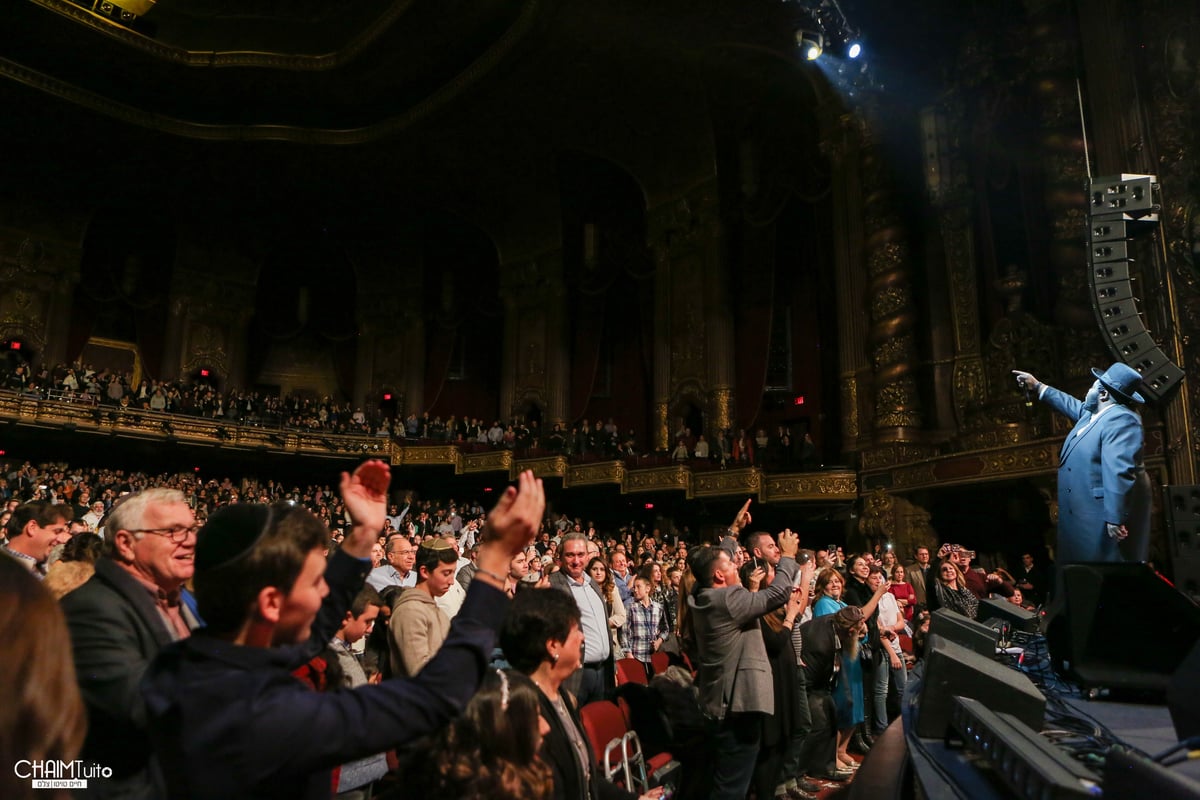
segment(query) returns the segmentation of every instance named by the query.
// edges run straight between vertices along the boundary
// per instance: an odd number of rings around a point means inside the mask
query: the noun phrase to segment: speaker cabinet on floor
[[[916,727],[917,735],[924,738],[941,738],[950,723],[956,695],[978,700],[988,708],[1011,714],[1037,732],[1043,727],[1046,700],[1044,696],[1024,674],[935,634],[931,634],[928,645]]]
[[[1200,637],[1200,607],[1153,572],[1147,565],[1132,563],[1069,564],[1062,568],[1063,601],[1046,621],[1047,643],[1055,670],[1087,688],[1099,687],[1163,694],[1170,679]]]
[[[1197,690],[1200,685],[1200,643],[1198,643],[1183,661],[1170,681],[1167,692],[1167,702],[1174,727],[1180,740],[1200,736],[1200,694]]]
[[[931,616],[930,633],[944,638],[967,648],[980,655],[990,659],[995,657],[998,638],[998,631],[951,610],[942,608],[934,611]]]
[[[1002,599],[984,599],[979,602],[978,618],[982,619],[997,618],[1009,623],[1011,629],[1028,633],[1037,633],[1039,625],[1039,616],[1035,613]]]
[[[1175,585],[1183,592],[1194,599],[1200,597],[1200,485],[1174,485],[1163,487],[1173,574]]]

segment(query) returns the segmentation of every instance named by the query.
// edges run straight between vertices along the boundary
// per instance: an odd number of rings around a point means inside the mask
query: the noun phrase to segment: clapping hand
[[[352,529],[342,542],[342,549],[349,555],[359,558],[369,558],[371,548],[385,525],[387,494],[390,483],[390,468],[385,462],[375,459],[363,462],[352,474],[343,472],[341,477],[340,490],[343,502],[352,522]]]

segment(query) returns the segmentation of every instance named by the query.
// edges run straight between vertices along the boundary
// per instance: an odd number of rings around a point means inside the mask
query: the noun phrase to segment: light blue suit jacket
[[[1061,448],[1058,478],[1058,542],[1055,559],[1059,563],[1126,560],[1118,543],[1106,534],[1105,523],[1125,524],[1130,532],[1129,544],[1125,549],[1133,560],[1144,560],[1149,520],[1149,482],[1142,463],[1143,433],[1141,417],[1135,410],[1122,405],[1112,406],[1093,422],[1081,401],[1047,385],[1040,399],[1055,410],[1077,422]]]

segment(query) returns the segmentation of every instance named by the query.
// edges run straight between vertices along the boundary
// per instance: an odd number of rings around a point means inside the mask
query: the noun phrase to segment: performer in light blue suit
[[[1012,370],[1020,385],[1056,411],[1076,421],[1061,450],[1058,477],[1058,533],[1056,557],[1057,564],[1105,561],[1145,561],[1149,553],[1150,483],[1142,462],[1143,438],[1142,420],[1135,407],[1145,402],[1136,389],[1142,381],[1139,372],[1122,363],[1115,363],[1106,372],[1092,371],[1097,379],[1082,401],[1038,381],[1031,373]]]

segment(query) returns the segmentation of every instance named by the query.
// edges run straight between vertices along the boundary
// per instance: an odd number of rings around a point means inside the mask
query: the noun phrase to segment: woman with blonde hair
[[[965,575],[959,566],[948,560],[943,560],[938,568],[937,579],[933,586],[933,592],[928,593],[930,611],[940,608],[947,608],[972,619],[976,618],[978,611],[978,598],[967,588]]]
[[[70,798],[67,790],[34,790],[29,776],[21,777],[17,764],[21,761],[73,762],[81,748],[86,730],[86,717],[71,656],[71,644],[62,611],[54,598],[31,573],[13,559],[0,554],[0,638],[6,645],[5,667],[0,678],[0,693],[5,699],[0,708],[0,795],[8,800]]]

